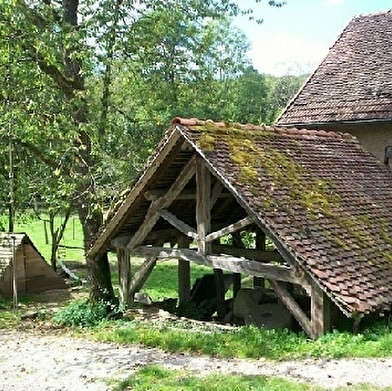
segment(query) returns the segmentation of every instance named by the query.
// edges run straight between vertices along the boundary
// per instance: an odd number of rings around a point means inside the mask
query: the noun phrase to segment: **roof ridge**
[[[361,13],[354,16],[351,20],[355,19],[359,17],[371,17],[375,16],[384,15],[390,13],[392,14],[392,8],[385,11],[379,11],[371,13]]]
[[[174,117],[171,124],[179,124],[183,126],[202,126],[208,124],[210,124],[220,128],[230,127],[241,130],[272,131],[282,134],[286,134],[289,136],[297,135],[304,136],[313,136],[346,139],[357,139],[349,133],[344,133],[331,131],[290,127],[290,128],[281,126],[271,125],[260,125],[233,123],[223,121],[217,122],[209,119],[207,120],[203,120],[196,118],[190,118]]]

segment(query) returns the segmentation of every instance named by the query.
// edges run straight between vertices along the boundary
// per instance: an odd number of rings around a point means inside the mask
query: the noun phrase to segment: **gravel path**
[[[369,383],[382,387],[392,387],[392,358],[383,359],[329,360],[313,360],[278,362],[259,360],[220,359],[203,356],[196,356],[185,354],[174,354],[138,346],[126,346],[96,342],[62,335],[41,334],[36,332],[2,330],[0,337],[0,390],[71,391],[102,391],[111,389],[107,381],[111,379],[122,379],[131,375],[134,370],[147,364],[158,364],[167,368],[188,370],[200,374],[206,374],[212,371],[253,375],[269,375],[282,377],[300,382],[312,383],[331,389],[341,386],[354,385],[360,383]]]

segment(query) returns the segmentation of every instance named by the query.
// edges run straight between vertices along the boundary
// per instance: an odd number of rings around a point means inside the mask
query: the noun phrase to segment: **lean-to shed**
[[[230,271],[237,286],[239,273],[267,280],[281,301],[310,336],[316,337],[331,329],[333,319],[338,311],[358,321],[364,316],[389,311],[392,303],[392,176],[387,167],[381,164],[350,135],[329,132],[234,124],[175,118],[144,170],[122,203],[103,228],[87,254],[92,259],[112,250],[117,252],[120,276],[120,299],[127,303],[134,292],[138,290],[157,260],[171,258],[179,259],[179,298],[185,302],[189,297],[189,265],[193,262],[210,266],[214,269],[218,282],[222,271]],[[303,290],[310,299],[310,308],[301,307],[292,293],[294,288]],[[130,272],[130,254],[146,257],[145,263],[137,273]],[[241,239],[241,230],[255,236],[255,246],[249,248]],[[266,251],[265,240],[266,236],[275,244],[276,251]],[[219,239],[227,235],[233,237],[230,244]]]
[[[16,275],[16,284],[18,294],[31,293],[36,293],[54,289],[66,289],[67,287],[63,279],[55,273],[36,248],[30,238],[24,233],[0,233],[0,296],[7,298],[13,297],[13,278],[14,274],[13,269],[13,258],[15,253]]]

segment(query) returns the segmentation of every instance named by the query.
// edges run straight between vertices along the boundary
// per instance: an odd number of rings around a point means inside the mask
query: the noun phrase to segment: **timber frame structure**
[[[392,303],[392,177],[387,169],[361,147],[354,137],[337,133],[222,123],[189,119],[176,118],[147,164],[146,168],[101,230],[87,255],[93,259],[108,251],[116,251],[119,265],[120,301],[131,306],[134,293],[140,290],[158,260],[178,258],[179,300],[184,303],[190,299],[190,262],[213,267],[217,289],[218,314],[224,299],[223,271],[232,272],[234,295],[240,287],[240,274],[251,275],[258,284],[266,280],[309,337],[315,338],[331,330],[334,314],[339,311],[358,322],[364,315],[388,312]],[[310,299],[310,312],[300,307],[291,292],[293,286],[301,288]],[[240,238],[242,230],[254,235],[256,246],[248,249]],[[146,260],[135,273],[131,272],[131,256],[143,256]],[[266,251],[266,236],[274,243],[275,251]],[[220,239],[228,235],[232,236],[232,245],[223,245]]]

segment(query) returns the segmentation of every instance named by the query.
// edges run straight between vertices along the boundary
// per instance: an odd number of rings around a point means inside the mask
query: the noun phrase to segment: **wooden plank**
[[[232,272],[274,279],[275,280],[290,282],[301,285],[306,281],[302,278],[296,276],[294,268],[285,266],[265,264],[259,262],[246,259],[227,256],[222,256],[204,255],[189,249],[178,249],[159,247],[151,247],[141,246],[132,249],[132,253],[138,256],[153,256],[162,259],[181,259],[216,268]]]
[[[231,255],[237,257],[243,257],[261,262],[278,262],[282,263],[284,260],[282,256],[278,252],[272,251],[265,251],[254,249],[247,249],[228,246],[222,245],[218,245],[212,244],[212,252],[215,254],[226,254]]]
[[[177,228],[180,232],[193,239],[197,241],[198,237],[196,230],[181,220],[179,219],[173,214],[167,210],[163,209],[159,211],[160,216],[170,223],[173,227]]]
[[[130,240],[127,246],[128,248],[132,248],[140,243],[145,239],[160,217],[159,212],[162,208],[168,207],[194,175],[196,170],[196,161],[193,157],[183,169],[173,184],[164,196],[152,202],[148,211],[147,212],[145,219],[139,228]]]
[[[312,333],[311,337],[316,338],[331,330],[331,301],[327,296],[314,281],[311,288],[311,321]]]
[[[304,312],[286,289],[284,285],[277,281],[268,279],[268,281],[275,291],[278,297],[287,308],[292,314],[299,323],[305,332],[313,339],[313,334],[311,322]]]
[[[223,236],[237,231],[248,226],[249,225],[253,223],[253,219],[249,216],[246,217],[232,224],[212,233],[211,233],[206,236],[206,241],[209,242],[217,239]]]
[[[211,175],[202,158],[197,157],[196,172],[197,196],[196,203],[196,218],[198,242],[198,249],[201,254],[206,254],[210,252],[211,248],[210,244],[206,242],[206,236],[210,230],[211,222],[211,207],[210,203],[211,191]]]

